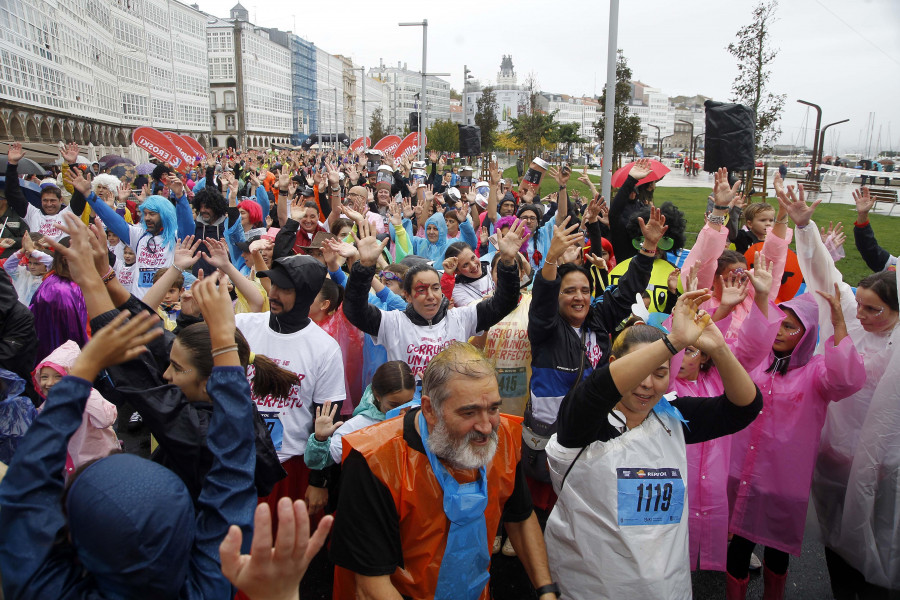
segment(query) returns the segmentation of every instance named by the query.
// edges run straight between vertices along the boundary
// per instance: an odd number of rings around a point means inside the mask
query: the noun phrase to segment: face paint
[[[794,330],[793,331],[793,332],[785,334],[791,337],[794,337],[800,334],[802,330],[803,329],[798,328]]]
[[[424,283],[414,284],[413,289],[414,293],[414,297],[418,297],[426,295],[431,286]]]

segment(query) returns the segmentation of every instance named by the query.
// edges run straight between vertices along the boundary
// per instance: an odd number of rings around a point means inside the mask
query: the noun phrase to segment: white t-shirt
[[[335,463],[341,463],[342,459],[342,437],[351,433],[380,422],[365,414],[360,414],[351,418],[333,433],[331,439],[329,448],[330,454]]]
[[[453,291],[453,299],[455,307],[463,307],[473,303],[476,303],[493,294],[495,287],[493,280],[490,274],[486,274],[473,282],[460,283],[460,282],[455,283]]]
[[[243,313],[235,316],[237,327],[246,338],[253,352],[264,355],[274,361],[278,366],[298,374],[301,383],[293,386],[287,400],[269,396],[262,398],[252,396],[261,414],[266,421],[280,461],[304,454],[308,439],[314,428],[314,420],[311,404],[345,400],[344,365],[340,347],[334,339],[313,322],[301,330],[291,334],[281,334],[269,329],[269,312],[263,313]],[[248,370],[248,379],[251,383],[255,372],[252,364]]]
[[[466,341],[476,333],[477,319],[476,302],[465,307],[451,309],[441,321],[431,326],[420,326],[413,323],[403,311],[381,311],[381,322],[378,334],[374,340],[376,344],[386,347],[388,361],[399,360],[405,361],[410,367],[415,377],[419,380],[431,359],[445,348],[453,341]]]
[[[152,236],[142,225],[129,225],[129,239],[128,244],[134,251],[136,255],[136,269],[132,283],[129,289],[134,296],[141,299],[152,286],[155,273],[160,269],[170,267],[174,259],[175,243],[168,247],[164,247],[164,238],[160,235]]]
[[[29,203],[27,206],[26,213],[23,217],[31,232],[38,232],[45,237],[57,241],[68,235],[55,226],[59,223],[63,223],[63,215],[67,212],[72,213],[71,209],[65,205],[56,215],[46,215],[40,209]]]

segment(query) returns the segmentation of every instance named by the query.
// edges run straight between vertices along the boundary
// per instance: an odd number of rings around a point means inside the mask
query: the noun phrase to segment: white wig
[[[117,177],[109,174],[98,174],[92,181],[92,191],[96,194],[99,187],[103,187],[107,188],[115,194],[117,193],[121,183]]]

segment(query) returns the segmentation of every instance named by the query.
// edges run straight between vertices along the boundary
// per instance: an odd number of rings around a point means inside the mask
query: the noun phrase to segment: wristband
[[[112,279],[116,277],[115,270],[111,267],[110,267],[108,272],[103,276],[102,280],[104,284],[108,284]]]
[[[640,246],[639,250],[644,253],[648,256],[656,256],[656,250],[651,250],[644,247],[643,242]]]
[[[709,224],[723,226],[725,223],[725,216],[717,216],[711,214],[707,216],[707,221]]]
[[[666,346],[673,356],[679,353],[678,352],[678,351],[670,341],[667,335],[662,336],[662,340]]]
[[[775,223],[778,224],[787,224],[789,220],[789,217],[786,217],[782,220],[780,220],[776,219]]]
[[[223,348],[213,349],[211,354],[213,358],[214,358],[220,355],[228,353],[233,351],[237,353],[238,347],[237,343]]]
[[[729,205],[715,205],[714,203],[714,209],[718,210],[727,211],[731,208],[730,207]]]
[[[551,583],[535,589],[535,594],[539,597],[545,594],[551,593],[559,597],[561,592],[557,583]]]

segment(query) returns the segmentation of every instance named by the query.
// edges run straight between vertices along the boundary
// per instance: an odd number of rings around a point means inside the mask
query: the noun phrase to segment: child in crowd
[[[80,467],[90,462],[107,456],[122,449],[113,427],[117,417],[117,408],[105,399],[97,390],[92,388],[86,402],[83,414],[82,424],[68,441],[65,473],[68,478]],[[81,352],[78,344],[70,340],[59,347],[37,365],[33,373],[33,383],[43,398],[47,398],[50,389],[65,377]]]
[[[35,248],[35,243],[40,242],[42,235],[38,233],[30,233],[22,237],[22,248],[10,256],[2,266],[12,280],[20,302],[26,305],[30,304],[32,297],[52,264],[53,257]]]
[[[130,286],[133,282],[137,272],[136,255],[132,248],[120,242],[121,246],[119,250],[122,256],[117,256],[115,267],[116,276],[121,283],[126,286]]]
[[[776,213],[775,208],[766,202],[755,202],[746,206],[743,211],[743,217],[746,225],[738,232],[734,242],[737,251],[743,255],[751,246],[759,242],[765,241],[767,230],[775,225]]]

